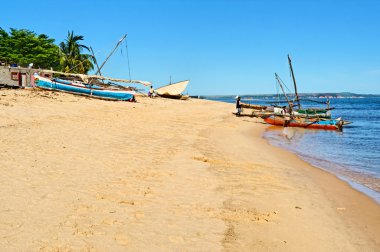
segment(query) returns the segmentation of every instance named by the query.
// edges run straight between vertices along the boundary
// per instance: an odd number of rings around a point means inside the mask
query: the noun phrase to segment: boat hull
[[[54,90],[68,92],[74,94],[85,95],[97,98],[113,100],[133,101],[135,93],[134,91],[122,90],[115,90],[99,88],[91,88],[84,84],[80,83],[66,82],[64,83],[60,81],[56,81],[41,77],[36,77],[36,86],[43,89]]]
[[[343,123],[343,121],[339,119],[316,120],[311,120],[300,118],[296,118],[298,119],[293,119],[289,120],[289,122],[286,126],[289,127],[299,127],[311,129],[335,130],[341,130]],[[264,118],[264,121],[269,124],[274,125],[281,126],[285,126],[285,117],[276,116],[272,116],[274,115]]]
[[[164,93],[166,94],[159,94],[157,95],[164,98],[177,99],[181,100],[185,100],[189,99],[189,96],[187,95],[172,95],[168,94]]]

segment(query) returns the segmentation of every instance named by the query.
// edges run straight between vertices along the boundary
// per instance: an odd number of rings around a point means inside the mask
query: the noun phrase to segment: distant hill
[[[330,92],[328,93],[301,93],[298,95],[302,98],[330,98],[328,99],[337,98],[362,98],[379,97],[380,99],[380,94],[359,94],[348,92],[340,92],[338,93]],[[247,98],[266,99],[276,98],[280,97],[284,97],[283,95],[269,94],[247,94],[243,95],[239,95],[243,98]],[[235,97],[235,95],[202,95],[200,96],[193,96],[191,97],[198,98],[228,98]],[[289,95],[289,97],[293,98],[295,96],[293,95]]]
[[[305,97],[322,98],[355,98],[372,97],[380,97],[380,95],[368,94],[359,94],[348,92],[341,92],[339,93],[304,93],[300,94],[301,97]]]

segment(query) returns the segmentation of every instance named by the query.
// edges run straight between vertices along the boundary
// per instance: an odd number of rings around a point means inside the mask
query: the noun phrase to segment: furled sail
[[[189,82],[189,80],[184,80],[186,81],[182,81],[164,86],[159,88],[154,91],[156,91],[158,95],[180,95],[186,88]]]
[[[47,73],[53,73],[70,76],[75,76],[81,78],[84,82],[88,82],[90,78],[91,79],[108,80],[115,82],[132,83],[134,83],[141,84],[145,86],[150,86],[151,84],[150,82],[138,80],[131,80],[114,78],[96,75],[89,75],[81,74],[67,73],[49,70],[42,70],[42,72]]]

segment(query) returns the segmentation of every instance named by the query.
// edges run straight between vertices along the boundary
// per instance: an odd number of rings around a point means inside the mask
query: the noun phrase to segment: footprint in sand
[[[104,219],[102,222],[102,224],[109,226],[111,226],[117,223],[118,221],[114,219]]]
[[[139,220],[144,218],[145,216],[146,215],[142,212],[137,212],[134,214],[135,218]]]
[[[118,202],[120,203],[119,204],[129,205],[133,205],[132,206],[136,204],[133,200],[123,200]]]
[[[170,236],[168,237],[171,242],[176,243],[184,243],[185,241],[183,237],[181,236]]]
[[[129,239],[127,235],[123,234],[116,234],[114,238],[117,243],[121,245],[128,245],[129,241]]]

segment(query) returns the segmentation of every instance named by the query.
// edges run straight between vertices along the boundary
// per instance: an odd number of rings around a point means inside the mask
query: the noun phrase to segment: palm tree
[[[60,61],[61,71],[66,72],[78,73],[85,74],[94,68],[93,62],[95,62],[93,56],[89,54],[81,53],[85,50],[89,51],[89,47],[79,43],[83,40],[83,36],[74,35],[73,31],[68,31],[68,35],[64,42],[59,43],[60,51]]]

